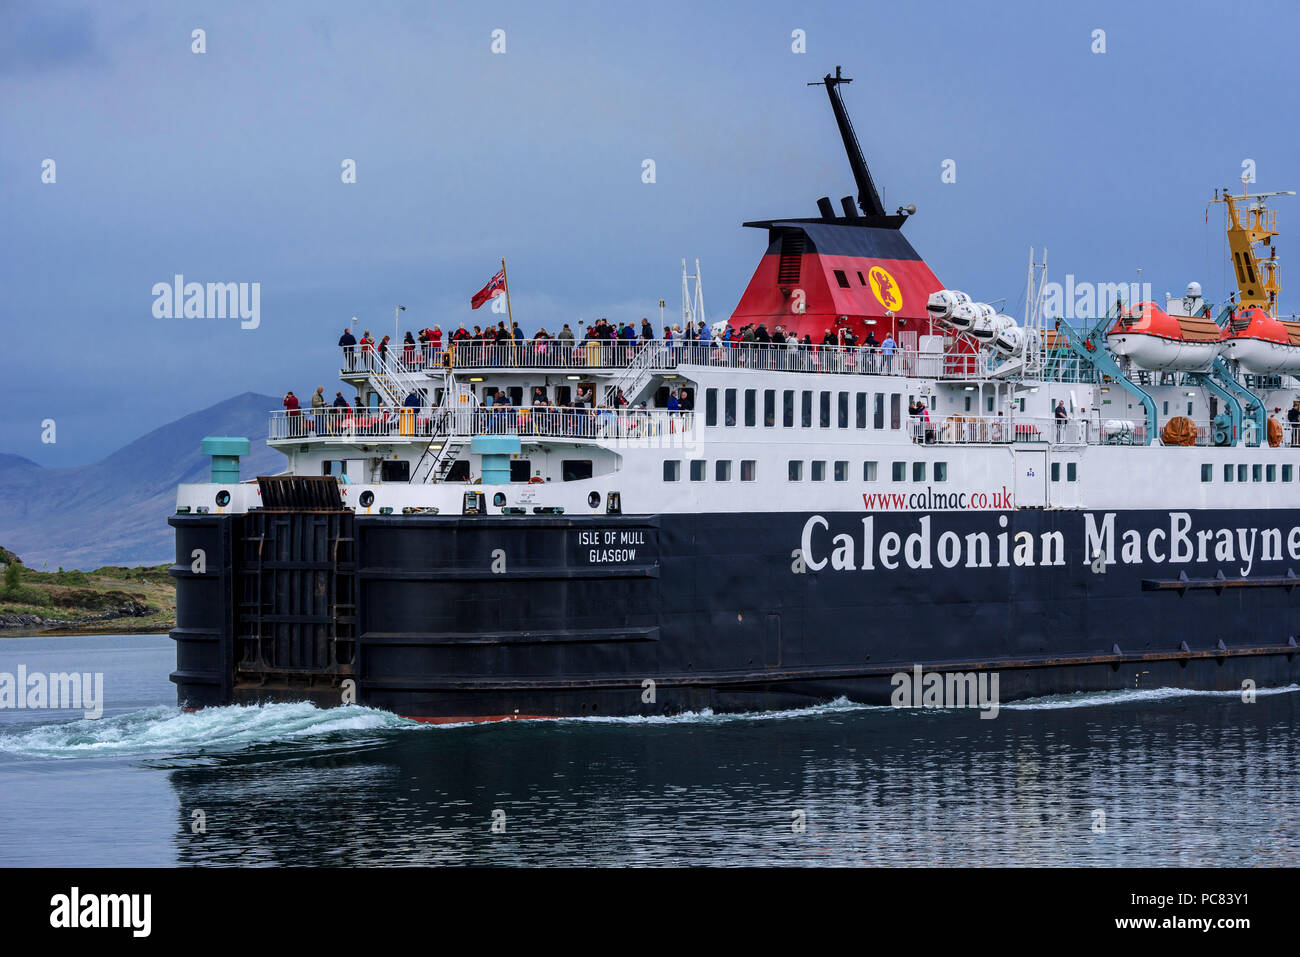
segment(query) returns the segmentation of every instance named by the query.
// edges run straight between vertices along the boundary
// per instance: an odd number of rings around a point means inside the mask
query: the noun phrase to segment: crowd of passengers
[[[642,317],[639,327],[632,322],[613,323],[602,317],[584,327],[580,339],[567,322],[554,336],[543,327],[527,339],[517,323],[500,320],[496,326],[474,326],[471,333],[463,323],[446,338],[439,325],[405,333],[399,356],[408,369],[444,366],[562,365],[619,364],[629,361],[639,345],[657,340],[671,347],[678,362],[760,364],[815,371],[833,364],[835,371],[891,372],[898,345],[889,333],[879,342],[871,330],[861,343],[849,328],[827,328],[818,343],[807,333],[802,338],[778,325],[770,332],[765,323],[752,323],[739,328],[712,329],[705,323],[664,326],[658,337],[648,319]],[[378,340],[366,329],[359,340],[346,328],[339,341],[347,371],[383,366],[395,346],[387,334]],[[751,351],[738,349],[741,345],[757,347]],[[822,354],[822,347],[830,347],[835,352]]]

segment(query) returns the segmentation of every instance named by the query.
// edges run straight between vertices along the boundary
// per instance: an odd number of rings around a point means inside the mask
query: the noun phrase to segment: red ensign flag
[[[487,285],[472,297],[472,308],[476,309],[489,300],[505,291],[505,276],[504,269],[497,272]]]

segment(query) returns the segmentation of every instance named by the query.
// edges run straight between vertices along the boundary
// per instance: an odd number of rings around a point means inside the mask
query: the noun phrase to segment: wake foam
[[[1099,692],[1082,692],[1066,695],[1058,695],[1027,699],[1001,704],[1000,709],[1019,710],[1048,710],[1108,706],[1138,703],[1158,703],[1172,699],[1202,697],[1240,699],[1242,691],[1236,689],[1222,690],[1201,690],[1166,687],[1147,689],[1127,689]],[[1288,686],[1256,689],[1254,694],[1259,697],[1300,691],[1300,685],[1293,684]]]
[[[336,734],[414,729],[428,727],[388,712],[351,705],[322,710],[306,702],[247,706],[216,707],[188,713],[172,706],[158,706],[108,718],[44,725],[13,734],[0,734],[0,751],[21,756],[60,757],[88,757],[239,749],[250,746],[298,741]]]

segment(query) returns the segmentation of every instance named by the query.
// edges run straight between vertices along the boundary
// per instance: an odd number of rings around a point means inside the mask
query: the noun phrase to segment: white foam
[[[596,715],[553,719],[562,723],[625,724],[681,724],[704,723],[710,724],[742,721],[779,720],[840,713],[879,710],[896,710],[887,705],[870,705],[855,703],[840,697],[828,702],[799,708],[763,711],[731,712],[718,714],[707,708],[699,711],[685,711],[674,715],[600,716]]]
[[[1080,692],[1069,695],[1058,695],[1026,699],[999,705],[1002,709],[1025,710],[1046,710],[1106,706],[1131,703],[1158,702],[1171,699],[1195,697],[1220,697],[1240,699],[1242,691],[1238,689],[1220,690],[1202,690],[1167,687],[1158,687],[1147,689],[1125,689],[1101,692]],[[1284,687],[1256,689],[1254,695],[1259,696],[1290,693],[1300,689],[1300,685],[1292,684]]]
[[[172,706],[159,706],[109,718],[44,725],[13,734],[0,735],[0,751],[22,756],[77,757],[224,750],[252,745],[306,739],[339,733],[421,728],[425,726],[385,711],[355,706],[345,706],[322,710],[309,703],[286,703],[255,706],[229,706],[186,712]]]

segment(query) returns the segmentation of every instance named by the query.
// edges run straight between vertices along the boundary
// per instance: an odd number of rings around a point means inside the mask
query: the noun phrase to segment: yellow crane
[[[1278,258],[1270,240],[1277,235],[1276,212],[1267,208],[1266,199],[1278,196],[1295,195],[1295,191],[1280,191],[1249,194],[1248,178],[1243,176],[1243,195],[1231,195],[1228,188],[1216,192],[1213,202],[1226,202],[1230,221],[1227,234],[1239,295],[1239,307],[1260,307],[1275,318],[1279,284]],[[1247,222],[1241,221],[1244,210]]]

